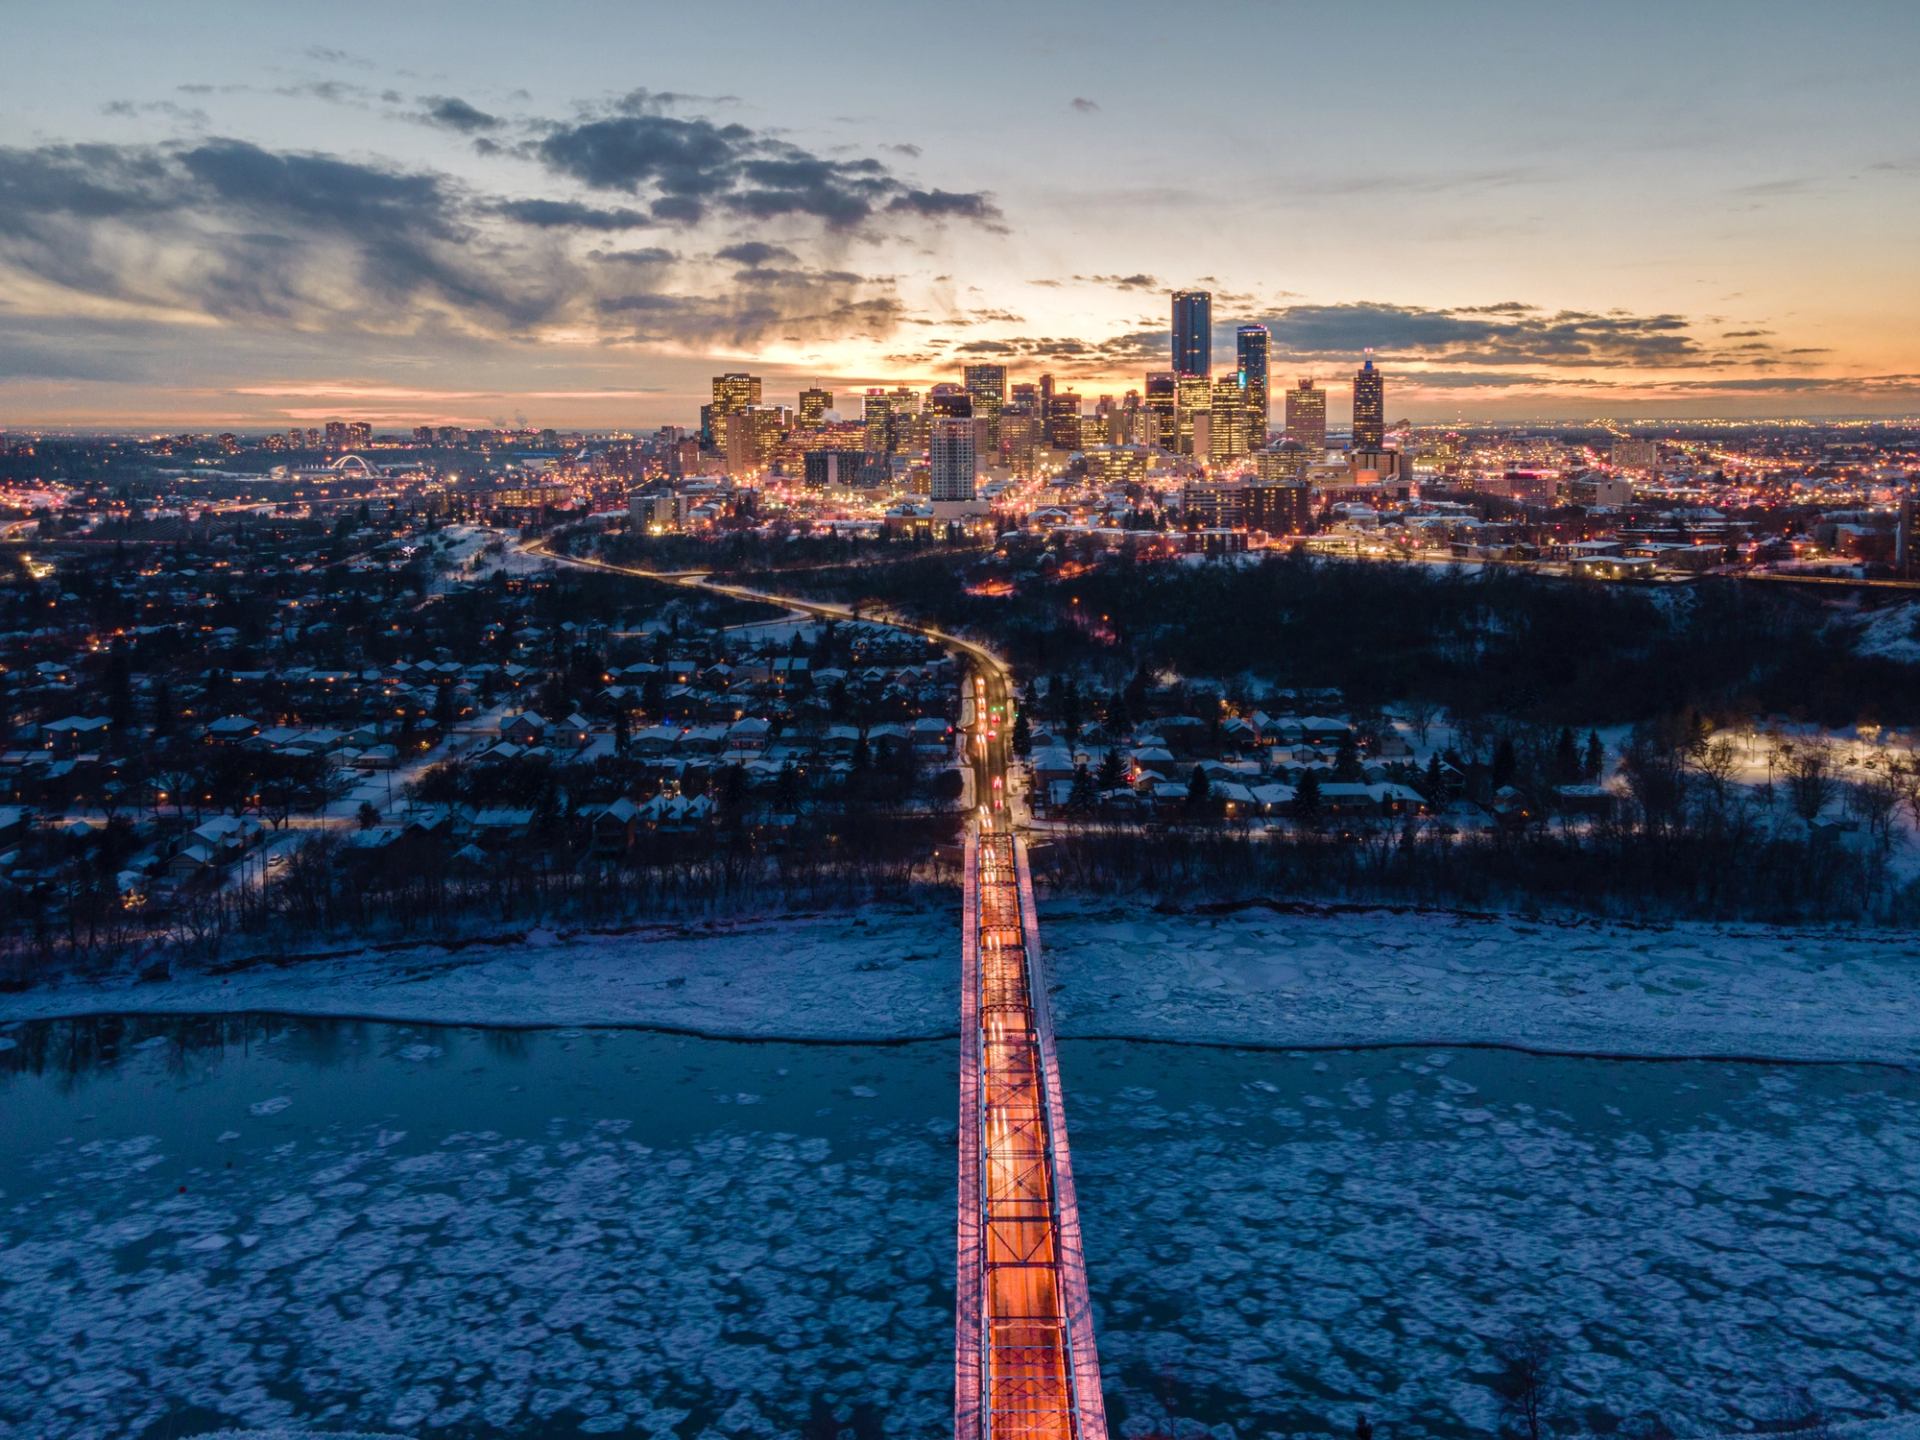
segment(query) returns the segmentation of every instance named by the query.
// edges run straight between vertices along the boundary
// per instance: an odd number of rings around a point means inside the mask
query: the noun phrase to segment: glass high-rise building
[[[1252,448],[1249,442],[1252,418],[1250,393],[1237,372],[1223,375],[1213,382],[1211,389],[1209,442],[1206,457],[1211,464],[1220,465],[1244,457]]]
[[[1211,376],[1211,294],[1204,291],[1175,291],[1172,298],[1172,368],[1177,375]]]
[[[1149,372],[1146,376],[1143,406],[1152,418],[1152,432],[1146,441],[1172,453],[1177,450],[1179,433],[1176,376],[1171,372]]]
[[[832,391],[816,387],[803,389],[799,392],[797,413],[799,426],[813,430],[823,424],[826,413],[832,409],[834,398]]]
[[[1178,453],[1204,458],[1207,452],[1205,444],[1196,449],[1196,421],[1199,417],[1210,416],[1212,385],[1205,373],[1183,374],[1176,377],[1176,392],[1178,431]]]
[[[963,367],[964,386],[971,398],[973,416],[985,423],[985,434],[989,450],[997,454],[1000,444],[999,419],[1007,398],[1007,367],[999,364],[970,364]]]
[[[863,400],[863,428],[865,449],[884,455],[894,453],[893,410],[891,397],[882,389],[874,388],[866,391]]]
[[[1270,418],[1269,362],[1270,336],[1266,327],[1257,323],[1240,326],[1236,333],[1237,368],[1249,421],[1251,448],[1260,448],[1265,445]]]
[[[1375,451],[1383,448],[1385,431],[1384,387],[1382,374],[1375,367],[1370,353],[1361,368],[1355,375],[1353,386],[1353,449]]]
[[[941,416],[932,421],[929,440],[930,497],[936,505],[945,502],[969,502],[975,499],[976,458],[974,426],[970,417]]]
[[[1303,446],[1315,462],[1321,459],[1326,447],[1326,392],[1316,386],[1310,377],[1302,377],[1297,388],[1286,391],[1284,415],[1284,438]]]
[[[729,422],[731,417],[761,404],[762,384],[761,378],[740,371],[712,377],[712,398],[709,413],[713,445],[725,454],[729,449]]]

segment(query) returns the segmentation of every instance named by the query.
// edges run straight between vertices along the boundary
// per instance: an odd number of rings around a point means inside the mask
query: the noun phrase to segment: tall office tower
[[[972,502],[975,498],[975,470],[976,466],[975,433],[971,418],[940,416],[932,420],[929,438],[930,499],[937,505],[944,502]]]
[[[714,447],[724,453],[729,449],[728,425],[729,417],[760,404],[762,395],[760,378],[744,373],[736,372],[713,377],[711,384],[712,398],[708,413]]]
[[[1287,391],[1285,396],[1284,437],[1304,446],[1316,462],[1323,456],[1326,446],[1326,392],[1318,388],[1310,377],[1302,377],[1297,388]]]
[[[1383,448],[1385,432],[1383,376],[1375,367],[1370,352],[1362,367],[1355,375],[1353,385],[1353,449],[1375,451]]]
[[[892,453],[892,399],[885,390],[874,388],[866,391],[863,400],[864,445],[867,451],[884,455]]]
[[[964,387],[972,399],[974,417],[987,422],[990,449],[997,452],[999,445],[999,418],[1007,398],[1007,367],[999,364],[975,364],[963,366]]]
[[[1002,450],[1013,473],[1022,478],[1030,478],[1033,472],[1034,452],[1044,439],[1044,421],[1039,412],[1036,387],[1020,387],[1035,393],[1032,400],[1016,399],[1009,402],[999,418]]]
[[[1049,413],[1055,391],[1054,377],[1049,373],[1043,373],[1038,380],[1038,393],[1040,412],[1043,418]]]
[[[1237,369],[1250,419],[1250,449],[1265,446],[1270,419],[1269,354],[1271,338],[1265,326],[1257,324],[1240,326],[1236,333]]]
[[[347,444],[353,448],[363,448],[371,445],[372,430],[369,422],[350,422],[347,427]]]
[[[824,423],[826,413],[833,408],[834,397],[832,392],[821,388],[807,388],[800,390],[798,398],[798,425],[804,429],[816,429]]]
[[[1039,385],[1029,382],[1022,382],[1012,385],[1009,404],[1024,404],[1037,413],[1042,409]]]
[[[1149,372],[1145,379],[1144,409],[1152,416],[1153,433],[1147,442],[1171,452],[1177,451],[1179,432],[1178,426],[1176,376],[1171,372]]]
[[[1250,452],[1249,434],[1252,420],[1250,396],[1238,373],[1222,375],[1211,387],[1209,443],[1206,457],[1211,464],[1221,465],[1246,456]]]
[[[1081,449],[1083,444],[1080,405],[1080,398],[1076,392],[1062,390],[1052,395],[1049,401],[1045,418],[1045,436],[1048,447],[1059,450],[1072,451]]]
[[[789,413],[780,407],[754,405],[727,415],[725,426],[727,466],[730,472],[737,475],[764,471],[777,447]]]
[[[1205,373],[1177,375],[1175,381],[1178,428],[1177,452],[1183,455],[1205,457],[1205,446],[1195,450],[1196,419],[1211,413],[1211,381]]]
[[[1211,294],[1204,291],[1175,291],[1172,298],[1172,367],[1176,374],[1211,376]]]
[[[935,384],[929,393],[927,406],[936,420],[942,418],[972,418],[974,413],[972,397],[964,387],[950,383]]]
[[[331,450],[344,449],[347,444],[347,422],[330,420],[325,423],[325,436],[327,448]]]

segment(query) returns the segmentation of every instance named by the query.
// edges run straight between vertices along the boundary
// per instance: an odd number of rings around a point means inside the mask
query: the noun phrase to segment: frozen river
[[[951,1422],[954,1046],[741,1044],[628,1031],[527,1031],[229,1017],[39,1022],[0,1030],[0,1437],[182,1437],[236,1423],[438,1435],[793,1435],[830,1406],[862,1436],[932,1436]],[[1132,1431],[1169,1419],[1255,1434],[1341,1430],[1363,1406],[1389,1437],[1486,1433],[1488,1341],[1529,1319],[1555,1334],[1566,1428],[1601,1433],[1655,1416],[1681,1434],[1731,1433],[1774,1414],[1783,1385],[1803,1385],[1836,1414],[1861,1419],[1920,1411],[1920,1078],[1894,1068],[1595,1061],[1463,1049],[1294,1053],[1070,1040],[1061,1053],[1110,1411]]]

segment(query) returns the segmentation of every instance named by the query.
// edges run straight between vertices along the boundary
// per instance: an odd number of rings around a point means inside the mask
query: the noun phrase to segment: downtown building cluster
[[[984,514],[1007,488],[1072,473],[1109,484],[1139,483],[1152,471],[1200,484],[1307,484],[1328,459],[1328,393],[1309,376],[1281,394],[1277,429],[1269,331],[1262,324],[1244,324],[1235,331],[1232,361],[1216,373],[1211,293],[1186,289],[1172,295],[1169,368],[1147,372],[1137,390],[1087,397],[1049,372],[1018,381],[1003,363],[966,363],[958,378],[922,391],[909,386],[869,386],[856,396],[857,415],[823,387],[801,389],[794,408],[764,403],[762,378],[742,371],[716,376],[696,434],[672,441],[676,473],[723,473],[735,479],[790,476],[812,491],[893,491],[924,497],[938,518]],[[1354,377],[1353,445],[1337,462],[1342,479],[1410,481],[1410,451],[1388,442],[1383,377],[1369,358]],[[1276,511],[1272,498],[1235,496],[1227,508]],[[1285,508],[1304,514],[1304,499]]]

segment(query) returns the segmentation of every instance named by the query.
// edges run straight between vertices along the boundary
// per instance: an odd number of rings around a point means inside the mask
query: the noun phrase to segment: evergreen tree
[[[1556,741],[1554,764],[1555,779],[1561,783],[1569,783],[1577,779],[1580,773],[1580,763],[1575,741],[1570,729],[1562,727]]]
[[[1491,767],[1491,783],[1496,790],[1511,783],[1518,769],[1517,753],[1510,736],[1503,735],[1496,748]]]
[[[1344,782],[1359,781],[1362,773],[1355,736],[1350,729],[1342,732],[1337,743],[1334,767],[1334,773],[1337,779]]]
[[[1582,764],[1582,774],[1588,782],[1598,782],[1604,767],[1604,750],[1596,731],[1590,731],[1586,744]]]
[[[801,796],[801,785],[799,773],[792,760],[783,763],[776,780],[775,797],[777,807],[783,812],[792,812],[798,808]]]
[[[1023,758],[1031,754],[1032,746],[1032,735],[1031,726],[1025,710],[1021,709],[1016,714],[1012,730],[1011,741],[1014,753]]]
[[[1424,787],[1426,797],[1430,804],[1436,805],[1440,804],[1445,787],[1440,758],[1437,752],[1430,755],[1425,774]]]
[[[1207,805],[1211,792],[1211,784],[1203,768],[1196,764],[1190,775],[1187,796],[1188,809],[1197,810]]]
[[[614,740],[616,753],[623,756],[628,753],[631,742],[631,722],[627,704],[623,700],[617,703],[614,718]]]
[[[1320,780],[1316,771],[1310,769],[1303,772],[1297,785],[1293,808],[1295,817],[1303,822],[1314,823],[1319,819],[1321,812]]]
[[[1075,767],[1067,804],[1068,809],[1077,813],[1083,813],[1094,808],[1097,798],[1092,775],[1084,763]]]
[[[1109,748],[1102,759],[1098,775],[1098,787],[1103,793],[1122,788],[1125,784],[1126,766],[1117,749]]]

